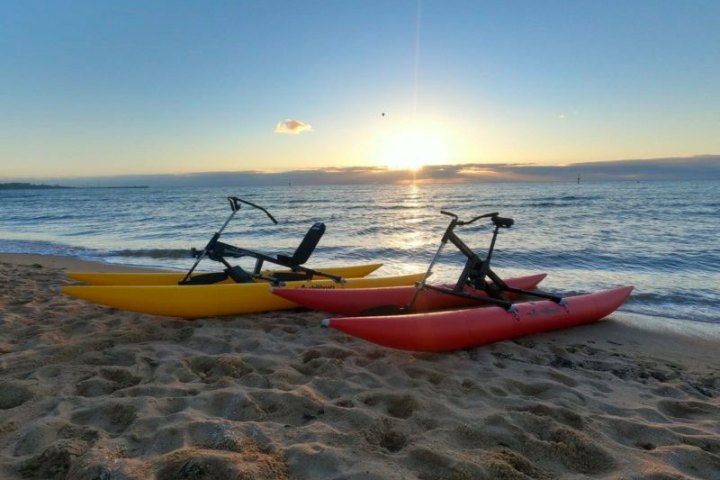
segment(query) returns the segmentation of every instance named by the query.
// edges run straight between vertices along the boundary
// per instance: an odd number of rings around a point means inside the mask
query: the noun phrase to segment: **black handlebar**
[[[452,212],[441,210],[440,213],[451,217],[455,220],[458,220],[458,216]]]
[[[497,217],[498,213],[499,212],[491,212],[493,213],[489,213],[478,216],[468,221],[462,222],[458,222],[458,225],[467,225],[471,224],[480,219],[490,217]]]
[[[454,223],[458,226],[462,226],[471,224],[480,219],[485,218],[492,217],[493,219],[498,216],[498,212],[494,212],[485,214],[475,217],[468,221],[460,221],[457,215],[451,212],[447,211],[441,210],[441,214],[449,216],[454,219]]]
[[[240,204],[243,203],[252,207],[258,209],[262,211],[272,220],[274,224],[278,224],[278,222],[266,209],[248,201],[241,199],[237,197],[228,197],[228,201],[230,202],[231,208],[233,212],[240,210],[241,206]]]

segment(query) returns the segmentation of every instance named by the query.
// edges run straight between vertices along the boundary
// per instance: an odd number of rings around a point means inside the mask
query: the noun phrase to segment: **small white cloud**
[[[277,133],[286,134],[299,134],[304,132],[308,132],[312,130],[312,126],[311,125],[298,120],[290,119],[285,120],[277,123],[274,131]]]

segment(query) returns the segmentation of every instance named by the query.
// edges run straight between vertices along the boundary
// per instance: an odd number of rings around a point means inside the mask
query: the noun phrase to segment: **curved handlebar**
[[[278,224],[278,222],[266,209],[248,201],[241,199],[237,197],[227,197],[233,211],[234,212],[240,210],[241,206],[240,204],[243,203],[252,207],[260,210],[264,212],[273,222],[273,223]]]
[[[456,225],[458,226],[462,226],[471,224],[480,219],[490,217],[497,217],[498,212],[494,212],[485,214],[475,217],[468,221],[460,221],[457,215],[449,211],[441,210],[441,214],[449,216],[453,218]]]
[[[497,217],[498,213],[499,212],[491,212],[493,213],[489,213],[478,216],[468,221],[462,222],[458,222],[458,225],[467,225],[471,224],[480,219],[484,218],[493,217]]]

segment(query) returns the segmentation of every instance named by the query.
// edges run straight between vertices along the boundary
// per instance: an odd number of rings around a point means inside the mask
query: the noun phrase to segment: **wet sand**
[[[302,310],[190,321],[121,312],[60,295],[56,288],[67,283],[66,271],[124,269],[70,258],[0,254],[0,479],[510,479],[720,479],[720,325],[705,325],[618,313],[599,323],[446,354],[417,354],[386,349],[319,326],[324,314]]]

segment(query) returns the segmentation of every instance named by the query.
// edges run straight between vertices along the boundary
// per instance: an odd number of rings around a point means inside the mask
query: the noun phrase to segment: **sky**
[[[720,4],[715,0],[550,1],[333,0],[312,2],[268,1],[68,1],[1,0],[0,5],[0,179],[158,175],[250,171],[274,174],[287,171],[369,168],[412,169],[442,165],[536,165],[544,169],[587,162],[714,155],[720,153]]]

